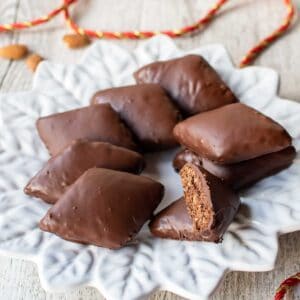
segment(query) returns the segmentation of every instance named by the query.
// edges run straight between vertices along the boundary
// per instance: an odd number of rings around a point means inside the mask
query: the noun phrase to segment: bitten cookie
[[[200,241],[217,242],[221,242],[223,235],[232,221],[238,210],[240,203],[239,197],[226,185],[222,181],[200,168],[192,164],[188,163],[181,170],[181,175],[184,191],[184,197],[177,200],[157,214],[152,220],[149,226],[150,230],[153,235],[161,238],[181,240]]]
[[[184,193],[184,197],[189,215],[190,215],[195,229],[199,232],[202,240],[217,242],[221,241],[222,236],[227,229],[236,214],[240,204],[240,200],[238,196],[230,187],[225,184],[218,178],[209,173],[200,167],[201,168],[189,163],[182,168],[180,172]]]

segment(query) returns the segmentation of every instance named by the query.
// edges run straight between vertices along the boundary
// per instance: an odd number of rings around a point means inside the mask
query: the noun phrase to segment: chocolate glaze
[[[144,177],[122,172],[98,168],[93,168],[85,172],[66,192],[54,205],[40,222],[40,229],[54,233],[67,240],[114,249],[119,248],[128,242],[138,233],[142,226],[151,216],[163,197],[164,191],[163,185],[151,179]]]
[[[192,163],[198,166],[198,167],[203,165],[202,162],[203,159],[200,156],[193,152],[187,149],[182,149],[176,154],[173,160],[173,166],[176,172],[179,172],[183,166],[187,163]]]
[[[181,169],[180,174],[183,186],[185,200],[188,212],[192,220],[194,229],[198,234],[200,240],[218,242],[220,242],[224,233],[232,221],[238,210],[240,204],[240,200],[237,194],[226,184],[221,180],[208,172],[202,168],[190,163],[188,163]],[[204,210],[198,206],[200,205],[205,205]],[[202,210],[206,215],[201,214]],[[198,220],[200,219],[201,228],[200,226]]]
[[[73,142],[59,154],[51,158],[46,164],[30,181],[27,185],[24,190],[26,194],[40,198],[49,203],[54,203],[62,196],[69,186],[87,170],[94,167],[104,168],[135,173],[140,173],[143,169],[145,163],[143,157],[139,154],[130,150],[112,145],[108,143],[100,142],[91,142],[82,140],[78,140]]]
[[[237,212],[240,202],[238,197],[224,184],[214,176],[205,171],[197,169],[205,175],[205,179],[208,184],[210,193],[209,197],[211,200],[215,216],[215,219],[210,229],[202,231],[196,229],[192,218],[188,210],[187,205],[183,197],[169,205],[155,216],[149,225],[150,230],[153,235],[162,238],[178,240],[201,241],[220,242],[224,233],[232,221]],[[201,191],[206,193],[209,191]],[[194,167],[198,168],[195,164]]]
[[[173,161],[173,165],[176,171],[179,171],[185,164],[190,162],[202,167],[215,176],[223,180],[228,184],[237,190],[247,187],[266,177],[273,175],[289,167],[296,156],[296,152],[294,147],[290,146],[280,151],[265,155],[249,160],[233,164],[221,165],[206,159],[203,159],[193,152],[187,149],[181,150],[175,157]]]
[[[150,223],[149,226],[150,230],[153,235],[161,238],[165,238],[179,240],[192,240],[199,241],[203,240],[201,232],[195,229],[191,218],[187,210],[186,204],[183,197],[182,197],[158,213]]]
[[[37,127],[39,134],[49,151],[50,155],[56,155],[75,139],[86,139],[92,141],[98,141],[107,142],[112,144],[130,149],[136,149],[136,144],[135,144],[131,133],[122,122],[115,111],[108,104],[90,107],[86,107],[74,110],[56,114],[50,116],[39,118],[37,122]]]
[[[214,69],[208,64],[204,58],[198,55],[188,55],[183,57],[166,61],[156,62],[150,64],[143,67],[134,73],[137,83],[155,83],[159,84],[167,91],[177,104],[185,115],[191,115],[214,109],[218,107],[239,101],[223,81]]]
[[[92,99],[91,104],[99,104],[108,103],[112,106],[114,110],[118,112],[122,118],[138,139],[144,150],[148,151],[155,150],[162,150],[171,148],[177,145],[172,132],[174,127],[178,122],[181,119],[179,111],[174,106],[164,90],[159,85],[153,84],[143,84],[139,85],[115,88],[110,89],[97,92]]]
[[[174,135],[179,142],[186,147],[202,157],[221,164],[230,164],[253,158],[270,153],[279,151],[291,145],[291,137],[281,125],[257,111],[241,103],[236,103],[194,116],[176,125],[174,129]]]

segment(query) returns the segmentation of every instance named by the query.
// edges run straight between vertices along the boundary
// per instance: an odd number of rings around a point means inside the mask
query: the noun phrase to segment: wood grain
[[[215,0],[200,1],[188,0],[96,0],[84,0],[72,11],[81,24],[96,28],[121,30],[122,29],[164,29],[188,24],[190,19],[196,19],[208,9]],[[234,62],[238,63],[247,50],[251,47],[261,38],[273,30],[285,13],[282,1],[266,0],[232,0],[224,9],[217,19],[211,23],[209,27],[197,35],[176,40],[177,44],[186,50],[210,43],[221,43],[225,45],[231,54]],[[212,299],[217,300],[234,300],[271,299],[276,288],[283,279],[299,270],[300,233],[291,233],[280,238],[280,249],[276,266],[274,271],[262,273],[252,273],[232,272],[227,275]],[[35,264],[26,261],[0,257],[0,300],[98,300],[103,299],[95,289],[89,288],[82,288],[71,292],[60,294],[47,293],[41,288]],[[298,84],[300,80],[300,25],[297,21],[293,30],[269,49],[256,61],[257,65],[274,68],[281,74],[280,95],[300,102],[300,92]],[[31,50],[38,53],[46,58],[57,62],[72,63],[79,58],[83,50],[68,50],[62,42],[62,36],[68,31],[63,25],[63,19],[59,17],[52,22],[29,31],[9,34],[1,34],[0,45],[4,45],[13,42],[21,42],[27,44]],[[62,1],[56,0],[33,1],[29,0],[0,0],[0,23],[25,20],[41,15]],[[32,75],[23,62],[12,62],[0,60],[0,92],[8,92],[31,89]],[[183,298],[164,292],[159,292],[149,298],[153,300],[178,300]],[[134,49],[139,42],[133,41],[118,41],[117,43],[129,49]],[[288,299],[300,299],[295,297],[290,294]],[[296,0],[298,7],[300,7],[300,0]]]

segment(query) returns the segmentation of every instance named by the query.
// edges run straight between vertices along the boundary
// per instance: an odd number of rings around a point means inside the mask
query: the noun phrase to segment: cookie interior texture
[[[194,223],[196,229],[201,231],[209,229],[213,226],[214,218],[214,211],[210,197],[210,189],[206,181],[204,174],[198,170],[198,168],[191,164],[189,164],[180,171],[181,179],[184,191],[185,199],[189,213]]]
[[[202,168],[190,163],[186,163],[180,172],[184,193],[184,197],[188,212],[191,217],[195,230],[199,232],[202,240],[217,242],[220,242],[224,233],[227,229],[236,214],[240,204],[239,196],[225,183]]]

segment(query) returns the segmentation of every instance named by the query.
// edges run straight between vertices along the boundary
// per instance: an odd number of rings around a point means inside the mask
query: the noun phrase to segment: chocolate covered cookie
[[[174,134],[178,142],[202,157],[221,164],[229,164],[251,159],[263,155],[279,151],[291,145],[291,137],[283,127],[275,121],[252,108],[240,103],[229,105],[191,117],[176,125],[174,129]]]
[[[154,236],[162,238],[179,240],[200,241],[205,240],[206,234],[204,238],[201,231],[195,229],[191,218],[187,210],[186,204],[184,198],[180,198],[180,199],[174,202],[170,205],[157,214],[151,222],[150,221],[149,227],[151,232]]]
[[[136,149],[136,145],[129,130],[120,119],[117,113],[108,104],[90,107],[91,106],[73,110],[44,117],[38,119],[37,124],[37,128],[40,136],[49,151],[50,155],[56,155],[75,139],[86,139],[92,141],[98,141],[107,142],[112,144],[130,149]]]
[[[180,174],[184,192],[184,196],[188,212],[192,219],[194,230],[198,231],[202,235],[199,235],[201,240],[217,242],[221,241],[222,236],[227,229],[236,214],[240,204],[240,200],[238,196],[231,188],[218,178],[209,173],[205,170],[190,163],[188,163],[181,169]]]
[[[201,166],[206,170],[215,176],[223,180],[232,187],[237,190],[247,187],[262,179],[275,174],[289,167],[292,163],[296,155],[295,148],[291,146],[280,151],[264,155],[253,159],[231,164],[218,164],[206,159],[202,159],[201,157],[187,149],[180,151],[175,157],[173,161],[173,165],[176,171],[179,171],[187,163],[191,162],[197,166]]]
[[[162,199],[164,192],[164,187],[159,183],[146,177],[131,174],[107,169],[93,168],[85,172],[65,193],[54,205],[40,222],[40,229],[51,232],[67,240],[109,248],[116,249],[121,247],[133,239],[147,220],[150,219],[154,211]]]
[[[202,163],[203,159],[200,156],[193,152],[187,149],[182,149],[176,154],[173,160],[173,166],[176,172],[179,172],[183,166],[187,163],[192,163],[197,166],[199,167],[203,165]]]
[[[159,85],[153,84],[143,84],[131,86],[114,88],[97,92],[92,99],[91,104],[98,104],[109,103],[116,112],[118,112],[122,119],[132,131],[145,151],[160,150],[171,148],[177,145],[173,135],[173,128],[181,118],[179,112],[175,107],[166,93]]]
[[[149,225],[150,230],[153,235],[161,238],[181,240],[198,241],[205,241],[220,242],[224,233],[233,219],[238,209],[240,203],[238,196],[219,180],[212,175],[192,164],[186,164],[181,173],[185,194],[185,198],[181,198],[164,209],[155,216]]]
[[[193,115],[202,112],[214,109],[227,104],[233,103],[238,101],[234,94],[217,73],[207,62],[204,58],[198,55],[188,55],[183,57],[166,61],[155,62],[145,66],[135,72],[134,75],[137,83],[156,83],[162,86],[174,100],[181,110],[186,115]]]
[[[73,142],[61,152],[57,155],[51,158],[46,164],[30,181],[27,185],[24,190],[26,194],[40,198],[49,203],[54,203],[61,197],[71,184],[87,170],[94,167],[105,168],[139,174],[143,170],[144,164],[144,160],[141,155],[133,151],[102,142],[91,142],[82,140],[78,140]]]

